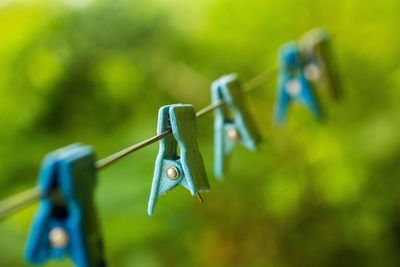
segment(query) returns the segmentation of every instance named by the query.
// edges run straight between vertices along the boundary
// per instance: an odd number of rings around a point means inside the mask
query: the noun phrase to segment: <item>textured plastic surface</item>
[[[214,126],[214,172],[216,177],[220,179],[224,176],[230,154],[237,143],[241,143],[247,148],[252,151],[256,150],[257,146],[261,142],[261,137],[258,131],[255,123],[246,103],[246,99],[239,81],[236,74],[230,74],[220,78],[213,83],[211,89],[212,103],[217,103],[221,101],[225,102],[224,106],[215,109]],[[233,130],[237,134],[237,138],[231,138],[228,133]]]
[[[334,100],[338,100],[341,94],[342,89],[336,65],[333,59],[331,49],[331,39],[328,32],[323,29],[316,29],[304,35],[300,43],[301,47],[301,52],[305,65],[316,69],[318,73],[315,78],[311,76],[311,81],[315,83],[317,87],[326,89]]]
[[[275,107],[275,122],[280,123],[284,123],[286,120],[289,106],[293,101],[297,101],[308,107],[311,112],[315,117],[320,118],[322,115],[320,107],[314,94],[310,82],[305,78],[304,71],[304,67],[301,61],[299,49],[296,43],[290,43],[283,46],[280,51],[279,64],[279,72],[277,93],[277,97]],[[292,90],[291,87],[294,83],[297,87],[296,90]]]
[[[177,186],[181,185],[188,189],[193,195],[201,191],[208,191],[210,188],[205,169],[204,164],[197,142],[197,127],[196,114],[192,105],[175,104],[161,107],[159,111],[157,133],[159,134],[171,128],[172,134],[167,136],[160,141],[159,148],[159,152],[155,164],[155,168],[148,208],[148,214],[152,216],[157,201],[160,196],[170,191]],[[168,177],[167,170],[174,166],[179,173],[179,177],[172,179]]]
[[[75,144],[56,151],[45,157],[39,177],[39,186],[44,196],[40,202],[39,208],[33,222],[25,253],[26,260],[33,264],[42,264],[51,259],[61,259],[69,256],[77,267],[101,267],[106,266],[103,251],[103,243],[94,202],[94,191],[96,183],[95,157],[91,147]],[[50,241],[49,234],[51,230],[57,228],[63,229],[68,236],[68,241],[65,247],[53,247]]]

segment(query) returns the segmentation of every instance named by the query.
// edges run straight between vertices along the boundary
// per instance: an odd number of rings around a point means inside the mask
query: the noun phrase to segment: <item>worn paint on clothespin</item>
[[[323,29],[316,29],[304,35],[300,42],[301,52],[305,67],[305,76],[318,87],[326,89],[334,100],[336,100],[340,97],[341,91],[341,85],[337,71],[337,69],[331,53],[331,39],[329,33]]]
[[[25,253],[26,260],[33,264],[43,264],[51,259],[59,260],[65,257],[69,257],[77,267],[106,267],[103,250],[103,243],[97,214],[94,202],[94,191],[97,179],[96,175],[95,158],[93,151],[90,147],[78,144],[74,144],[56,151],[47,155],[43,162],[39,178],[39,186],[43,196],[33,222]]]
[[[279,66],[279,72],[277,93],[277,97],[275,105],[275,121],[278,123],[283,123],[286,119],[289,106],[293,101],[297,101],[308,107],[313,115],[319,119],[322,115],[321,110],[309,81],[305,78],[302,61],[301,60],[298,46],[294,43],[290,43],[283,46],[280,51]]]
[[[228,157],[237,143],[240,143],[250,150],[254,151],[261,140],[261,137],[258,131],[252,116],[248,108],[246,101],[245,94],[236,74],[231,74],[229,75],[225,75],[214,82],[211,87],[212,103],[215,104],[223,101],[225,105],[215,109],[214,128],[214,172],[216,177],[221,179],[224,176]]]
[[[202,191],[208,191],[210,188],[201,154],[197,142],[197,128],[196,113],[192,105],[175,104],[161,107],[159,111],[157,133],[160,134],[168,130],[172,130],[172,134],[167,136],[160,140],[159,151],[156,161],[150,197],[148,207],[148,214],[152,216],[158,198],[162,195],[170,191],[177,186],[181,185],[188,189],[192,195],[197,194]]]

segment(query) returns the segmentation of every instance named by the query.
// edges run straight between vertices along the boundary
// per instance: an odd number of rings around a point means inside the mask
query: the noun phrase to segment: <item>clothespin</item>
[[[301,52],[305,66],[305,74],[307,79],[316,84],[318,88],[322,88],[328,91],[332,98],[337,101],[341,93],[341,86],[336,66],[331,54],[331,39],[329,33],[323,29],[316,29],[304,35],[300,42]]]
[[[290,43],[283,46],[280,51],[279,66],[278,88],[277,97],[275,108],[275,122],[282,123],[286,120],[288,107],[292,101],[297,101],[308,107],[313,115],[318,118],[322,117],[322,112],[309,82],[305,77],[299,50],[297,44],[293,43]]]
[[[224,176],[225,170],[227,166],[227,158],[231,153],[236,144],[240,143],[253,152],[257,147],[260,142],[261,138],[247,105],[245,96],[243,90],[236,74],[229,74],[231,75],[226,75],[213,82],[211,87],[212,103],[216,104],[222,101],[226,104],[225,105],[216,109],[215,108],[214,129],[214,158],[215,162],[214,167],[215,176],[220,179]]]
[[[197,195],[201,201],[200,191],[208,191],[210,188],[201,154],[197,142],[197,127],[196,114],[192,105],[175,104],[161,107],[159,111],[157,133],[160,134],[169,130],[173,133],[165,137],[160,142],[158,155],[155,164],[155,168],[148,208],[148,214],[152,216],[158,198],[162,195],[170,191],[180,184],[190,191],[192,195]]]
[[[25,253],[27,261],[33,264],[42,264],[51,259],[59,260],[65,257],[69,257],[77,267],[106,267],[103,251],[103,242],[94,201],[94,191],[97,179],[94,153],[90,147],[78,144],[74,144],[51,153],[44,159],[39,177],[39,186],[43,196],[33,222]]]

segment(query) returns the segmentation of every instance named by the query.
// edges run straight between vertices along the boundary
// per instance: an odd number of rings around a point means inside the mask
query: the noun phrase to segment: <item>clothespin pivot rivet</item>
[[[287,86],[287,90],[290,95],[294,96],[298,96],[300,93],[301,89],[301,85],[298,80],[292,80],[288,82]]]
[[[49,234],[50,244],[51,242],[52,247],[57,248],[62,248],[66,247],[69,241],[69,239],[68,235],[65,230],[61,227],[57,227],[53,229],[52,229]]]
[[[305,75],[309,80],[313,80],[314,81],[319,79],[320,75],[320,71],[317,65],[312,63],[306,66],[304,70],[305,74]]]
[[[239,140],[240,136],[238,130],[234,128],[232,128],[228,130],[227,134],[229,139],[234,140],[232,141],[236,141]]]
[[[180,175],[178,169],[173,166],[171,168],[170,166],[167,170],[167,174],[168,178],[173,179],[171,180],[175,180],[178,179]]]

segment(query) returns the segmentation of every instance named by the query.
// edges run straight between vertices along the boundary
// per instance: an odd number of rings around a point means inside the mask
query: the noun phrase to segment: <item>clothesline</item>
[[[278,76],[274,115],[274,121],[279,124],[285,123],[288,113],[288,108],[292,102],[296,101],[306,106],[316,119],[323,118],[323,110],[314,91],[325,88],[333,100],[337,100],[340,90],[340,84],[329,54],[329,34],[322,29],[307,34],[299,43],[293,42],[284,44],[279,51],[279,71],[276,67],[262,73],[242,85],[236,74],[225,75],[214,81],[211,87],[211,103],[198,111],[191,104],[174,104],[161,107],[158,114],[157,134],[97,161],[93,149],[88,145],[74,144],[48,154],[43,162],[37,186],[0,202],[0,221],[38,201],[41,203],[32,225],[25,253],[26,260],[33,264],[40,264],[52,258],[58,259],[61,252],[72,259],[77,266],[105,266],[104,250],[102,244],[102,236],[93,199],[97,177],[96,172],[106,168],[126,157],[154,143],[160,141],[148,206],[148,214],[152,215],[158,199],[178,186],[184,187],[203,202],[200,192],[210,190],[207,174],[197,141],[197,124],[196,119],[214,111],[214,174],[217,179],[222,179],[226,173],[226,163],[236,144],[240,144],[253,152],[257,149],[262,139],[244,96],[247,93]]]
[[[42,193],[38,187],[34,187],[30,189],[4,200],[0,202],[0,221],[8,217],[8,216],[21,210],[29,206],[38,201],[43,197]],[[96,162],[96,168],[100,171],[110,166],[114,163],[125,157],[150,145],[159,141],[173,132],[170,129],[151,137],[145,140],[130,146],[107,157]],[[247,82],[243,84],[243,90],[247,93],[255,89],[268,81],[269,78],[276,75],[277,68],[273,68],[262,73],[256,76]],[[225,101],[218,101],[218,102],[207,105],[196,113],[196,117],[201,117],[218,108],[225,105]],[[197,192],[197,196],[202,203],[203,201],[201,195]]]

